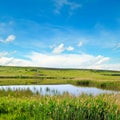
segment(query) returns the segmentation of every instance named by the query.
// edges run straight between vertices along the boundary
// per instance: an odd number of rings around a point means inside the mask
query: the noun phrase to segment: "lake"
[[[68,92],[70,94],[77,96],[83,94],[83,93],[86,94],[94,95],[105,94],[105,93],[108,94],[114,93],[115,94],[120,93],[120,92],[109,90],[105,90],[97,88],[91,87],[80,87],[68,84],[65,84],[61,85],[20,85],[4,86],[0,86],[0,89],[8,90],[9,89],[13,90],[13,91],[17,89],[21,90],[25,90],[29,89],[30,90],[34,93],[38,92],[39,93],[43,95],[51,95],[58,94],[62,94],[66,92]]]

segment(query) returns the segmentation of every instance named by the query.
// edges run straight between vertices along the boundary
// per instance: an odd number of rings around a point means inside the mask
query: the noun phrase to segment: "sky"
[[[63,68],[92,69],[115,70],[120,70],[120,0],[0,0],[0,65],[7,66],[33,66],[42,67]]]

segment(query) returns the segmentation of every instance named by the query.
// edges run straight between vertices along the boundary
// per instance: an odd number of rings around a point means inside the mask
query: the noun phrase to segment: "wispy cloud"
[[[115,44],[113,48],[113,50],[118,51],[120,51],[120,42],[119,42]]]
[[[65,50],[64,45],[62,42],[61,44],[53,49],[52,53],[56,54],[60,54],[61,53]]]
[[[9,18],[9,20],[7,18],[5,19],[1,17],[1,19],[3,19],[2,21],[0,20],[0,35],[6,35],[6,34],[11,34],[11,32],[15,31],[13,29],[15,28],[13,27],[14,26],[14,21],[13,20],[11,20],[11,18]],[[7,20],[6,20],[7,19]],[[4,21],[4,22],[3,22]]]
[[[16,37],[15,35],[9,35],[5,40],[1,39],[0,38],[0,42],[4,43],[8,43],[13,41],[17,38]]]
[[[64,6],[68,6],[70,9],[70,11],[72,11],[81,7],[82,7],[82,5],[74,2],[70,2],[69,0],[54,0],[56,8],[54,11],[56,14],[60,14],[61,10]]]
[[[74,47],[70,46],[66,48],[66,50],[71,51],[75,50],[74,49]]]
[[[80,47],[84,44],[83,43],[81,40],[78,44],[79,48]]]
[[[120,43],[118,43],[117,46],[117,48],[120,48]]]
[[[0,58],[5,56],[8,55],[8,52],[0,52]]]

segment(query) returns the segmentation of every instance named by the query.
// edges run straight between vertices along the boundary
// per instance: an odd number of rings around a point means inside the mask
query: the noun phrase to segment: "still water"
[[[29,89],[30,90],[34,93],[36,93],[36,92],[41,94],[44,95],[51,95],[58,94],[62,94],[66,92],[68,92],[68,93],[76,96],[80,95],[84,93],[85,94],[97,95],[106,93],[107,94],[113,93],[115,94],[120,93],[120,92],[109,90],[105,90],[92,87],[80,87],[68,84],[63,84],[65,85],[20,85],[4,86],[0,86],[0,89],[8,90],[9,89],[13,90],[13,91],[17,89],[20,90],[25,90]]]

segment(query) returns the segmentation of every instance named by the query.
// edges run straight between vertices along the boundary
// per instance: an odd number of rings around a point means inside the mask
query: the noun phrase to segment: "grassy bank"
[[[77,97],[69,95],[68,93],[62,94],[64,95],[45,96],[34,94],[28,90],[24,91],[14,91],[16,92],[8,91],[1,91],[0,94],[1,94],[0,101],[0,120],[48,120],[120,120],[120,95],[112,95],[114,94],[108,95],[90,96],[86,95],[82,95]]]
[[[0,85],[16,85],[25,84],[23,85],[30,84],[73,84],[81,86],[92,86],[101,88],[105,89],[120,90],[120,71],[113,71],[95,70],[86,70],[80,69],[82,70],[72,69],[52,69],[44,68],[26,67],[5,67],[1,66],[0,69]]]

